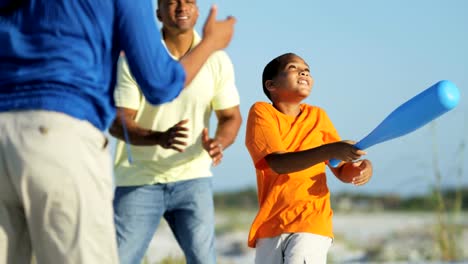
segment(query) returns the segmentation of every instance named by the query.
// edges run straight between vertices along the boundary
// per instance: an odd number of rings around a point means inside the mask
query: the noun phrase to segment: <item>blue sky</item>
[[[462,168],[468,171],[468,154],[460,150],[463,142],[468,144],[468,105],[466,95],[468,85],[468,0],[394,0],[390,1],[358,0],[353,1],[343,0],[332,1],[302,0],[279,1],[269,0],[218,0],[219,18],[233,14],[238,20],[233,41],[227,50],[235,66],[237,84],[241,98],[241,112],[246,120],[249,108],[254,102],[267,100],[261,89],[261,75],[264,65],[273,58],[285,52],[295,52],[309,63],[315,82],[311,95],[305,102],[325,109],[343,138],[357,140],[365,136],[392,111],[401,104],[438,81],[445,79],[454,82],[461,91],[460,103],[456,108],[428,125],[408,135],[369,148],[367,158],[374,163],[374,177],[366,186],[356,187],[339,182],[330,173],[328,179],[331,191],[394,192],[405,195],[426,192],[435,182],[433,163],[435,152],[443,176],[442,185],[452,185],[458,183],[457,169]],[[214,186],[217,191],[232,190],[256,185],[255,173],[248,153],[244,145],[245,121],[236,143],[226,151],[223,163],[213,170],[215,175]],[[202,25],[212,1],[198,0],[201,11],[198,30]],[[461,181],[468,184],[466,172]]]

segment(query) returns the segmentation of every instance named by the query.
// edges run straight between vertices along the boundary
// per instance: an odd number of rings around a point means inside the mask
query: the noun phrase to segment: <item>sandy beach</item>
[[[349,213],[345,214],[335,213],[334,222],[335,240],[329,252],[329,263],[445,263],[439,259],[430,259],[437,255],[437,238],[435,232],[437,224],[437,216],[433,213],[379,212],[377,213]],[[247,247],[246,242],[250,222],[254,215],[253,212],[238,211],[233,217],[234,212],[224,213],[217,212],[217,240],[218,264],[237,264],[254,263],[254,250]],[[163,221],[156,233],[155,237],[151,243],[147,255],[148,263],[153,264],[159,263],[166,258],[183,259],[183,254],[176,242],[167,224]],[[458,235],[459,254],[464,261],[456,263],[468,263],[468,214],[461,214],[458,223],[461,231]]]

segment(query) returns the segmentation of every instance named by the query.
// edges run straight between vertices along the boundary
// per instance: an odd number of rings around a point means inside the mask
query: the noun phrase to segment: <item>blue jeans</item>
[[[189,180],[172,183],[140,186],[122,187],[116,187],[114,202],[114,219],[116,228],[119,256],[121,264],[140,264],[159,224],[162,216],[166,220],[185,255],[187,264],[216,264],[216,252],[214,244],[215,237],[214,226],[214,212],[212,182],[211,178],[198,178],[200,179]]]

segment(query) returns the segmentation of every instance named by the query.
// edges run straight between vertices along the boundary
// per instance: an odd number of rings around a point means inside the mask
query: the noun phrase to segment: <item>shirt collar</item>
[[[194,30],[193,31],[193,40],[190,49],[191,50],[201,42],[201,38],[199,34]],[[172,58],[177,60],[177,58],[171,54],[167,48],[166,44],[164,40],[165,39],[161,39],[162,43],[166,49],[168,53]],[[163,33],[161,28],[161,36],[163,36]]]

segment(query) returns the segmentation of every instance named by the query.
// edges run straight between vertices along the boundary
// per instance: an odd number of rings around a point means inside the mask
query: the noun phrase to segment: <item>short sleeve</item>
[[[325,144],[334,142],[342,140],[338,133],[335,127],[329,117],[327,113],[322,109],[320,109],[320,119],[321,129],[323,137],[322,139],[324,143]]]
[[[264,158],[271,153],[287,151],[283,144],[281,138],[278,126],[274,122],[275,118],[272,112],[266,107],[266,103],[257,103],[252,106],[249,112],[246,131],[246,139],[245,143],[248,150],[257,169],[261,169],[267,166]]]
[[[139,109],[142,96],[137,84],[131,73],[125,57],[123,54],[119,59],[118,63],[117,72],[117,80],[115,89],[114,93],[114,97],[117,107],[123,107],[132,109],[136,110]]]
[[[239,105],[240,101],[238,91],[235,84],[235,76],[233,64],[227,54],[223,51],[218,51],[220,52],[215,53],[217,57],[216,65],[215,84],[215,92],[214,96],[212,100],[212,106],[214,110],[220,110],[230,108]]]

